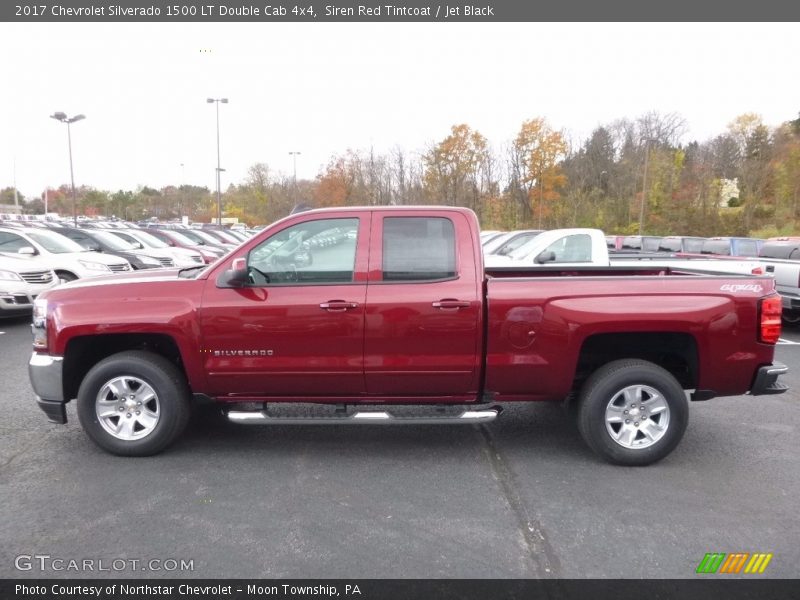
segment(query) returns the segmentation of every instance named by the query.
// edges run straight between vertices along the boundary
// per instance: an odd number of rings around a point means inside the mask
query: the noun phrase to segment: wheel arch
[[[67,269],[59,268],[61,269],[55,269],[53,270],[56,275],[60,277],[61,274],[67,275],[71,277],[75,280],[80,279],[80,276],[75,273],[74,272]]]
[[[699,363],[697,341],[691,334],[678,332],[631,332],[629,333],[604,333],[591,335],[585,339],[581,347],[575,374],[574,389],[579,389],[591,374],[610,362],[625,359],[641,359],[662,367],[674,377],[684,389],[696,389],[699,373]]]
[[[113,334],[78,336],[69,340],[64,355],[63,373],[64,399],[76,398],[81,382],[92,367],[102,360],[117,353],[130,350],[143,350],[164,357],[178,368],[186,376],[183,359],[177,342],[169,335],[150,333],[133,333],[129,334]]]

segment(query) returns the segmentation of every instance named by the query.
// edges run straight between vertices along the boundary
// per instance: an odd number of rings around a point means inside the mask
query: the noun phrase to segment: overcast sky
[[[800,48],[798,24],[646,24],[460,23],[102,24],[1,24],[0,38],[5,86],[0,98],[0,188],[16,184],[21,193],[29,197],[70,181],[66,126],[48,118],[55,110],[87,117],[72,126],[75,184],[110,190],[185,183],[215,188],[216,147],[214,106],[206,103],[206,97],[228,97],[231,103],[219,106],[223,184],[243,182],[248,167],[259,161],[290,175],[293,163],[288,151],[298,151],[297,178],[313,178],[332,156],[349,148],[384,152],[397,145],[413,153],[445,137],[453,124],[468,123],[498,147],[513,138],[523,121],[540,115],[578,140],[598,125],[623,117],[634,118],[650,110],[681,113],[690,127],[684,141],[703,140],[722,132],[734,116],[757,111],[770,126],[795,118],[800,108],[800,82],[795,64]]]

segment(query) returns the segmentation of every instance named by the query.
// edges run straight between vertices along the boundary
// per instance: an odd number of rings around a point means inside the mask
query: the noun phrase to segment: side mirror
[[[90,244],[88,247],[89,250],[97,252],[102,252],[102,251],[99,245],[95,244]]]
[[[542,251],[535,259],[536,264],[542,264],[555,261],[556,257],[554,251]]]
[[[249,282],[246,258],[236,258],[233,262],[231,268],[225,271],[220,278],[219,283],[222,287],[242,287]]]
[[[34,247],[28,246],[24,246],[20,248],[19,247],[18,254],[19,254],[27,256],[33,256],[37,254],[37,252]]]

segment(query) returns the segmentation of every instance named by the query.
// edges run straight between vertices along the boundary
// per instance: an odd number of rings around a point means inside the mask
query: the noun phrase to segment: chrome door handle
[[[450,309],[469,308],[471,305],[471,303],[467,301],[461,301],[453,299],[445,299],[433,302],[432,305],[434,308],[443,309]]]
[[[349,302],[338,300],[327,301],[319,305],[321,309],[326,310],[330,312],[343,312],[349,309],[357,308],[359,304],[355,302]]]

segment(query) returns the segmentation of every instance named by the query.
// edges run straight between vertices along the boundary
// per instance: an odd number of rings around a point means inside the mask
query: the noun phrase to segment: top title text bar
[[[800,20],[800,3],[783,0],[730,0],[726,2],[687,0],[671,0],[667,2],[651,2],[639,0],[478,0],[469,3],[447,0],[443,2],[411,0],[358,1],[354,0],[230,0],[223,2],[187,0],[107,0],[64,0],[60,2],[13,1],[0,4],[0,21],[7,22],[262,22],[564,22],[572,21],[613,22],[662,21],[679,22],[764,22]]]

